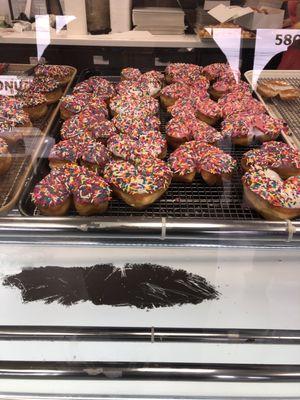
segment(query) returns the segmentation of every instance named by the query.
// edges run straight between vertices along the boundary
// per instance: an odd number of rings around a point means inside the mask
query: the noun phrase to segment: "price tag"
[[[256,35],[255,57],[254,60],[254,69],[252,85],[255,88],[261,72],[271,59],[276,55],[287,50],[288,47],[293,44],[294,41],[300,39],[300,29],[258,29]]]

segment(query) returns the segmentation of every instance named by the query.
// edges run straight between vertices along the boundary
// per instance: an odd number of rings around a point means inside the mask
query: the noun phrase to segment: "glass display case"
[[[86,398],[91,399],[114,398],[300,398],[299,242],[300,236],[300,1],[96,1],[2,1],[0,5],[0,175],[0,299],[0,398]]]

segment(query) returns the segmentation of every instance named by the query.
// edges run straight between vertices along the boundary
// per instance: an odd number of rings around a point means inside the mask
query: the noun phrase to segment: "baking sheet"
[[[73,326],[156,327],[266,329],[300,329],[300,289],[299,250],[291,249],[286,253],[281,250],[235,249],[166,249],[160,248],[154,249],[73,247],[47,246],[10,246],[0,245],[0,274],[2,283],[5,276],[19,273],[25,268],[37,268],[41,266],[62,266],[66,267],[83,266],[92,266],[96,264],[111,263],[118,268],[128,263],[148,263],[171,267],[173,269],[182,269],[190,273],[199,275],[216,288],[219,293],[219,299],[206,300],[198,304],[188,304],[148,309],[142,309],[128,305],[120,306],[96,305],[89,301],[84,301],[68,306],[54,302],[48,305],[42,300],[23,303],[19,288],[0,285],[0,304],[6,305],[0,308],[0,320],[2,325]],[[118,286],[113,289],[118,295]]]
[[[278,118],[283,118],[288,124],[290,129],[289,134],[284,137],[285,141],[291,145],[291,146],[300,148],[300,99],[291,101],[283,101],[277,98],[271,99],[266,99],[257,92],[256,85],[253,85],[253,79],[258,73],[259,77],[258,82],[270,79],[279,79],[291,84],[296,88],[300,88],[300,70],[264,70],[260,72],[254,71],[246,71],[245,76],[249,83],[252,87],[260,101],[264,104],[271,116]]]
[[[43,143],[44,137],[48,134],[53,123],[59,111],[60,102],[49,106],[46,115],[33,123],[33,128],[25,128],[26,132],[21,131],[24,137],[23,143],[19,143],[12,151],[13,163],[9,171],[0,179],[0,214],[3,215],[7,214],[16,204],[22,192],[25,183],[30,174],[36,160],[40,153]],[[21,75],[33,65],[27,64],[9,64],[7,71],[2,75]],[[73,66],[73,74],[71,80],[64,88],[63,95],[67,93],[76,75],[77,71]]]

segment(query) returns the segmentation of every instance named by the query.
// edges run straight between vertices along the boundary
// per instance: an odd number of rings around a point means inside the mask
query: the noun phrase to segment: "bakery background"
[[[163,214],[158,202],[138,216],[126,216],[128,209],[120,202],[116,210],[119,214],[113,221],[110,215],[87,218],[70,215],[60,219],[21,215],[19,209],[34,214],[30,196],[25,197],[26,202],[9,209],[0,221],[1,254],[0,267],[1,328],[0,389],[8,398],[47,398],[78,397],[111,395],[118,398],[143,398],[146,394],[160,398],[205,398],[290,396],[299,397],[299,267],[299,221],[265,221],[257,215],[253,221],[240,201],[237,208],[217,207],[215,199],[225,205],[232,192],[230,185],[214,191],[216,198],[211,198],[206,190],[197,192],[206,217],[188,219],[183,203],[177,202],[184,191],[188,212],[195,207],[187,186],[167,204],[184,219],[179,222]],[[88,34],[88,20],[84,17],[64,29],[65,21],[56,10],[49,22],[54,25],[40,36],[42,46],[37,52],[36,31],[25,31],[21,22],[16,30],[4,25],[0,32],[1,70],[16,76],[32,72],[38,60],[52,65],[63,64],[71,66],[70,85],[62,86],[63,94],[70,93],[74,85],[96,73],[116,83],[124,67],[138,67],[144,72],[153,69],[163,71],[174,61],[206,66],[215,62],[224,62],[233,57],[239,66],[244,81],[252,83],[257,32],[245,28],[236,48],[219,47],[212,35],[215,25],[228,30],[236,28],[235,22],[211,20],[203,38],[194,23],[202,12],[207,18],[211,2],[134,2],[132,6],[124,1],[126,14],[118,1],[107,4],[101,19],[91,20],[93,34]],[[37,300],[24,303],[21,292],[29,289],[28,298],[39,290],[33,276],[39,267],[88,267],[105,262],[111,263],[122,270],[126,262],[140,264],[147,262],[189,272],[202,277],[218,291],[218,297],[198,303],[146,309],[129,306],[94,305],[92,301],[82,301],[68,306],[55,302],[46,305],[42,287]],[[254,96],[272,112],[280,110],[294,135],[299,131],[299,100],[283,101],[274,91],[274,84],[266,85],[270,79],[300,87],[297,63],[298,41],[291,43],[286,35],[297,38],[299,31],[291,28],[297,22],[297,10],[285,6],[283,23],[278,32],[278,54],[271,58],[260,77],[263,84]],[[146,30],[132,30],[132,8],[159,6],[173,8],[166,20],[178,24],[171,34],[153,34]],[[59,110],[55,104],[46,106],[46,114],[36,127],[46,136],[43,149],[47,155],[57,138]],[[14,181],[14,189],[22,188],[33,177],[38,180],[47,172],[34,165],[33,174],[28,173],[29,157],[18,157],[26,149],[29,155],[37,147],[30,137],[24,135],[24,142],[19,143],[15,159],[27,174],[25,181]],[[33,288],[2,285],[6,278],[31,268],[34,272],[31,276]],[[124,19],[116,12],[107,17],[112,4],[120,6]],[[267,21],[272,13],[256,12],[259,21]],[[134,371],[130,378],[147,377],[142,381],[127,381],[128,371]],[[261,48],[261,53],[270,56],[270,44]],[[149,381],[149,374],[155,379],[166,378],[157,382]],[[111,23],[112,15],[119,22],[113,27]],[[35,379],[17,379],[23,377],[35,374]],[[110,369],[103,368],[103,362],[110,362]],[[274,14],[283,16],[279,7]],[[228,209],[226,222],[221,218]],[[246,16],[246,24],[255,20]],[[9,16],[9,7],[2,14]],[[78,13],[74,7],[69,15]],[[156,9],[150,11],[155,15],[160,11]],[[286,142],[293,143],[289,134]],[[16,168],[12,173],[19,178]]]

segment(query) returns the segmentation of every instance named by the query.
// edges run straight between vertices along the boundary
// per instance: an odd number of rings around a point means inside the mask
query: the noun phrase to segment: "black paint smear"
[[[28,302],[42,300],[47,304],[55,302],[68,306],[83,301],[90,301],[96,305],[131,306],[150,309],[157,307],[166,307],[191,303],[198,304],[205,300],[217,299],[219,292],[202,277],[180,269],[176,270],[162,265],[146,264],[126,264],[123,269],[115,267],[111,264],[103,264],[90,267],[61,267],[53,266],[25,269],[19,274],[5,277],[3,284],[7,286],[17,287],[21,290],[23,301]]]

